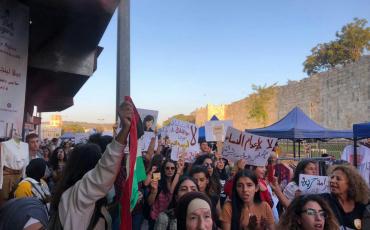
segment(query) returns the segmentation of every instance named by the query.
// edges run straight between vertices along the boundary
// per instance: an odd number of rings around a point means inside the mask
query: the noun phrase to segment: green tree
[[[80,133],[84,133],[84,129],[81,125],[77,124],[66,124],[62,126],[62,134],[67,133],[65,132]]]
[[[370,50],[370,27],[366,27],[367,20],[363,19],[359,19],[355,18],[354,21],[342,27],[341,31],[336,33],[336,40],[326,43],[319,44],[310,50],[312,54],[308,56],[303,64],[304,66],[304,71],[309,75],[321,72],[326,71],[333,68],[338,65],[344,65],[351,62],[358,61],[363,54],[366,50]]]
[[[252,88],[254,92],[250,97],[250,107],[248,119],[254,119],[259,122],[262,122],[264,126],[265,125],[266,125],[268,118],[268,113],[267,111],[268,105],[270,101],[274,96],[276,92],[276,87],[277,83],[272,84],[274,85],[268,86],[266,84],[263,86],[252,85]]]
[[[163,122],[162,126],[166,126],[170,124],[173,119],[181,120],[184,121],[192,123],[195,123],[195,117],[193,115],[189,115],[180,114],[176,115],[175,115],[169,118],[165,121]]]

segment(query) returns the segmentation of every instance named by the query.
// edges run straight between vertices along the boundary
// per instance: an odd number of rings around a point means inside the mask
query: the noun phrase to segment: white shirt
[[[369,187],[370,187],[370,148],[367,147],[363,145],[361,145],[357,147],[357,168],[359,172]],[[354,160],[354,149],[353,145],[349,145],[344,148],[341,158],[343,160],[345,160],[353,164]]]
[[[17,143],[14,139],[10,139],[10,140],[1,143],[0,174],[0,189],[2,188],[3,180],[3,170],[4,166],[14,170],[24,170],[27,165],[29,161],[29,153],[28,144],[23,142],[21,142]]]

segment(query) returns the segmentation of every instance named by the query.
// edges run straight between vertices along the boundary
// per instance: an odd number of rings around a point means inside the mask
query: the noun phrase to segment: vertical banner
[[[0,137],[5,137],[10,135],[12,129],[20,135],[22,132],[22,128],[25,100],[26,83],[28,51],[29,29],[29,11],[27,7],[15,0],[6,0],[0,2]]]
[[[261,166],[265,166],[274,146],[277,141],[277,138],[264,137],[241,131],[231,127],[229,127],[227,131],[223,148],[222,155],[226,158],[234,161],[235,162],[240,159],[245,159],[249,165]]]
[[[193,162],[200,149],[199,150],[198,138],[199,134],[198,127],[194,124],[187,122],[174,119],[171,123],[167,129],[169,138],[170,140],[172,149],[171,154],[171,159],[177,161],[178,159],[183,157],[186,162]]]

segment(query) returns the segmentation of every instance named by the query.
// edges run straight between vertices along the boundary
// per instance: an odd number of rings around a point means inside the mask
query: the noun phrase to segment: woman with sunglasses
[[[294,230],[336,230],[340,228],[333,212],[327,203],[320,196],[314,195],[306,195],[297,197],[292,201],[287,209],[280,219],[277,229],[280,230],[287,230],[285,229]]]
[[[150,186],[150,193],[147,200],[149,206],[151,206],[150,217],[151,218],[150,223],[150,229],[153,229],[155,221],[160,213],[167,209],[172,199],[172,195],[181,175],[183,174],[184,164],[183,160],[179,160],[176,167],[175,162],[168,158],[163,164],[161,170],[161,177],[159,181],[155,178],[151,181]]]
[[[221,186],[219,177],[218,173],[214,169],[214,162],[210,156],[208,155],[202,155],[198,157],[193,164],[193,166],[201,166],[207,169],[208,173],[210,176],[211,183],[210,186],[210,192],[217,194],[220,194],[221,192]]]

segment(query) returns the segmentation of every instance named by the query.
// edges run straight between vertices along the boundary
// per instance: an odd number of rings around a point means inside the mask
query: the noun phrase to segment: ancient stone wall
[[[194,111],[197,125],[202,125],[214,115],[225,120],[233,120],[234,127],[240,129],[261,127],[272,124],[282,118],[296,106],[300,107],[309,117],[324,127],[335,129],[351,129],[353,123],[370,121],[370,56],[365,56],[358,62],[354,63],[306,78],[299,81],[290,81],[287,85],[277,87],[276,95],[269,102],[268,110],[269,118],[265,125],[253,119],[249,118],[249,114],[251,102],[251,96],[245,98],[227,105],[208,105]]]

